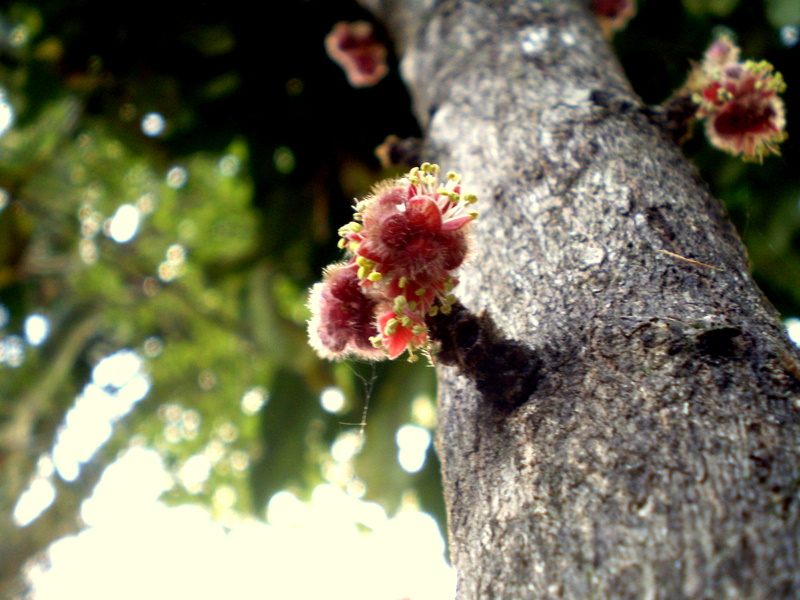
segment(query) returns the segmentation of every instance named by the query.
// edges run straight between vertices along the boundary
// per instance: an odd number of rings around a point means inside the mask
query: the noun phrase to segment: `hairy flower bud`
[[[377,303],[365,294],[356,275],[356,268],[354,264],[338,263],[329,266],[326,270],[322,282],[315,284],[310,292],[309,305],[312,315],[308,325],[309,340],[312,347],[324,358],[338,358],[352,354],[364,358],[380,358],[383,354],[372,346],[371,338],[378,334],[375,318]]]

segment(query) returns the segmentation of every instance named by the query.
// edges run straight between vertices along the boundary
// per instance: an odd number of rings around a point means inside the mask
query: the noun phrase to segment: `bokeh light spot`
[[[147,358],[154,358],[160,355],[163,350],[163,343],[161,339],[155,336],[151,336],[144,341],[143,348],[144,353]]]
[[[136,207],[142,215],[146,215],[152,213],[155,208],[156,201],[155,196],[151,193],[146,193],[139,197],[136,203]]]
[[[233,507],[237,500],[237,495],[235,491],[231,486],[223,485],[216,489],[213,496],[213,503],[216,509],[229,509]]]
[[[184,270],[186,254],[185,248],[180,244],[172,244],[167,249],[165,253],[165,260],[159,265],[158,272],[158,276],[162,281],[167,282],[174,280],[182,274]]]
[[[788,336],[795,345],[800,346],[800,318],[792,317],[793,318],[788,318],[784,321],[784,325],[786,328]]]
[[[52,504],[56,497],[56,490],[49,478],[41,477],[35,477],[32,481],[29,486],[20,496],[15,506],[13,513],[13,521],[17,527],[25,527],[34,521]]]
[[[2,137],[13,125],[15,117],[15,113],[13,108],[7,98],[5,90],[0,87],[0,137]]]
[[[196,494],[202,491],[204,485],[210,476],[212,465],[208,457],[203,454],[198,454],[189,458],[179,469],[176,476],[183,487],[191,494]]]
[[[156,112],[149,112],[142,117],[141,124],[142,133],[149,137],[155,137],[159,136],[164,132],[166,125],[166,121],[160,113]]]
[[[109,225],[109,237],[118,243],[125,243],[131,241],[135,236],[138,231],[141,216],[136,206],[129,204],[123,204],[118,208]]]
[[[256,386],[247,390],[243,395],[241,401],[241,409],[244,414],[249,415],[253,415],[259,412],[266,403],[268,399],[268,392],[263,386]]]
[[[237,472],[244,472],[248,468],[250,460],[248,455],[245,451],[238,450],[231,453],[230,459],[231,467]]]
[[[352,430],[339,434],[331,446],[331,457],[338,463],[344,463],[350,461],[360,452],[363,447],[364,439],[358,430]]]
[[[241,166],[239,158],[234,155],[225,155],[219,160],[218,165],[220,172],[223,176],[230,177],[237,175]]]
[[[412,404],[412,417],[415,423],[427,429],[431,429],[435,428],[437,421],[436,409],[435,404],[429,395],[425,394],[420,394],[413,399]]]
[[[344,408],[346,401],[345,395],[339,388],[331,386],[323,389],[320,395],[320,404],[324,410],[330,413],[338,413]]]
[[[45,316],[38,314],[31,314],[26,319],[24,323],[24,334],[28,343],[33,346],[37,346],[43,343],[48,337],[50,330],[50,325],[49,321]]]
[[[398,447],[398,461],[403,469],[411,474],[420,471],[424,465],[427,451],[431,441],[431,436],[428,430],[418,426],[407,424],[399,428],[396,434],[396,443]]]
[[[782,43],[788,48],[793,48],[800,40],[800,26],[794,25],[786,25],[781,28],[779,33]]]
[[[217,429],[217,433],[220,439],[225,443],[232,443],[238,438],[239,434],[238,428],[234,424],[230,422],[223,422]]]
[[[73,481],[78,477],[82,464],[90,460],[98,449],[111,438],[114,423],[130,412],[134,405],[146,396],[150,388],[150,380],[143,370],[143,360],[132,350],[121,350],[102,359],[92,370],[92,382],[86,385],[67,414],[57,434],[53,450],[53,459],[57,472],[65,481]]]
[[[29,39],[30,35],[28,27],[22,23],[12,28],[8,35],[8,42],[11,47],[20,48],[26,44]]]
[[[4,338],[0,339],[0,364],[4,364],[12,368],[16,368],[22,365],[25,359],[25,352],[23,339],[15,334]]]
[[[171,188],[176,189],[182,188],[188,182],[188,172],[185,168],[178,166],[174,166],[168,170],[166,178],[167,185]]]

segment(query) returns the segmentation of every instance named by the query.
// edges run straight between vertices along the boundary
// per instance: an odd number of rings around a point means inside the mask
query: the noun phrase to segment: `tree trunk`
[[[800,362],[775,313],[749,276],[746,254],[723,210],[675,145],[652,123],[594,22],[580,1],[365,1],[397,38],[417,114],[426,132],[430,158],[464,175],[464,185],[480,196],[471,257],[462,270],[458,296],[473,313],[487,312],[505,337],[529,345],[542,363],[534,391],[504,406],[490,400],[454,367],[440,367],[440,426],[438,438],[448,510],[451,557],[458,572],[458,598],[787,598],[800,596],[798,529]]]

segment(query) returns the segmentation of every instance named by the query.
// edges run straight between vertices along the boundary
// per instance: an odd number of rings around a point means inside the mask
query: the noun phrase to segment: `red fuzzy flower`
[[[358,276],[366,287],[375,289],[392,301],[399,296],[425,310],[430,309],[437,302],[443,306],[447,305],[449,293],[457,281],[451,274],[463,261],[467,252],[466,225],[477,216],[470,208],[475,199],[473,195],[462,196],[458,176],[451,172],[443,185],[438,180],[438,166],[425,163],[421,168],[412,170],[406,178],[387,182],[377,187],[372,195],[357,205],[356,221],[342,228],[342,243],[354,256],[359,267]]]
[[[458,283],[453,271],[460,266],[467,254],[467,226],[477,215],[471,205],[477,200],[472,194],[462,195],[459,176],[449,172],[444,182],[440,182],[438,165],[424,163],[421,167],[412,169],[406,177],[378,184],[369,197],[357,203],[353,221],[340,229],[340,246],[350,254],[349,262],[329,268],[324,281],[313,288],[310,305],[314,314],[309,329],[313,346],[324,356],[337,357],[350,352],[372,358],[376,348],[381,348],[390,359],[408,350],[413,360],[415,350],[428,350],[429,340],[425,318],[440,311],[448,313],[455,299],[450,290]]]
[[[772,67],[766,63],[747,62],[743,65],[735,65],[727,68],[720,81],[713,81],[703,89],[698,116],[706,119],[706,135],[713,145],[734,155],[741,155],[746,159],[762,161],[765,154],[779,154],[778,144],[785,139],[785,121],[783,101],[776,94],[785,88],[779,74],[772,74]]]
[[[324,358],[338,358],[351,354],[366,358],[379,358],[383,354],[372,345],[371,338],[378,334],[375,319],[376,302],[365,294],[356,275],[357,268],[354,264],[338,263],[329,266],[325,271],[323,281],[313,286],[309,298],[309,304],[312,314],[308,327],[310,344]]]
[[[706,120],[705,130],[710,143],[716,147],[733,155],[740,155],[746,160],[762,161],[765,154],[779,154],[778,145],[786,138],[784,105],[778,94],[786,90],[782,77],[768,62],[738,62],[739,50],[728,37],[722,36],[713,43],[705,55],[703,63],[695,68],[686,86],[693,92],[692,99],[699,106],[695,117]]]
[[[388,70],[386,63],[387,50],[385,46],[375,38],[372,24],[365,21],[339,22],[325,38],[325,47],[330,58],[342,67],[351,85],[355,87],[366,87],[373,86],[387,74]]]

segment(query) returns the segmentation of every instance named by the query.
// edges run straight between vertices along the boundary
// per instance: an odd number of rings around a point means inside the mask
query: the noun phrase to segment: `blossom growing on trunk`
[[[695,118],[704,119],[706,135],[712,145],[733,155],[760,162],[769,154],[779,154],[779,144],[786,139],[784,103],[778,95],[784,91],[786,86],[781,75],[766,61],[739,61],[739,49],[728,36],[720,36],[708,49],[701,64],[694,67],[685,87],[697,107]]]
[[[436,306],[446,309],[451,302],[450,292],[457,282],[452,273],[463,261],[467,252],[466,226],[478,215],[471,209],[476,199],[473,195],[462,195],[459,175],[448,172],[444,183],[440,182],[438,166],[425,163],[419,168],[415,168],[403,179],[387,181],[376,187],[371,195],[356,205],[355,220],[340,230],[342,238],[340,245],[353,254],[359,269],[357,274],[365,288],[374,290],[392,300],[402,296],[416,311],[429,310]]]
[[[352,87],[366,87],[373,86],[387,74],[388,70],[386,62],[387,49],[375,36],[372,24],[366,21],[346,22],[342,21],[336,24],[332,30],[325,38],[325,48],[330,58],[342,67]]]
[[[309,327],[313,346],[324,356],[337,357],[350,353],[372,358],[376,348],[390,358],[395,358],[407,350],[412,358],[417,350],[427,351],[430,347],[426,318],[441,312],[448,313],[455,301],[452,290],[458,282],[454,272],[462,263],[468,252],[467,226],[478,214],[472,209],[477,197],[462,192],[459,175],[451,172],[440,180],[438,164],[423,163],[419,168],[415,167],[403,178],[386,181],[376,186],[370,195],[356,204],[354,220],[340,229],[340,247],[347,251],[348,261],[329,268],[324,281],[313,288],[310,305],[314,314]],[[343,286],[346,281],[346,293],[334,293],[333,284]],[[371,328],[369,337],[370,349],[365,346],[365,332]]]

